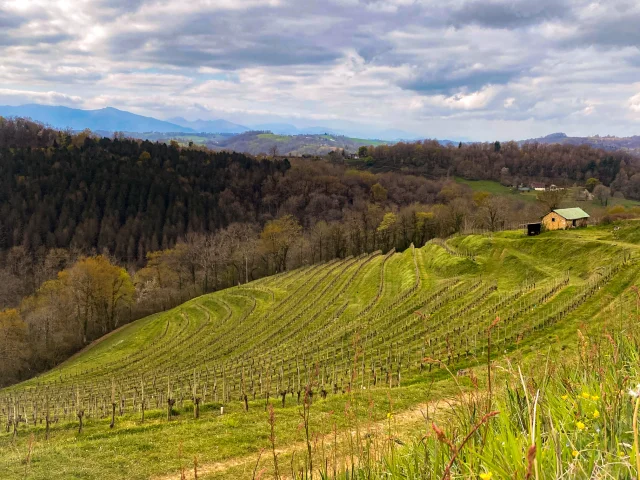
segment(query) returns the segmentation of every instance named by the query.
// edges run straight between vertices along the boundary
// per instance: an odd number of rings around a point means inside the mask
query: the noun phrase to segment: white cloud
[[[39,103],[51,105],[59,105],[80,106],[84,100],[81,97],[62,93],[54,91],[39,92],[39,91],[14,90],[10,89],[0,89],[0,100],[9,104],[30,103]]]
[[[634,112],[640,113],[640,93],[638,93],[630,98],[629,101],[629,108]]]
[[[446,97],[446,96],[441,95],[426,97],[424,101],[424,104],[433,106],[444,107],[456,110],[477,110],[486,107],[489,103],[497,94],[499,90],[497,87],[490,86],[478,91],[466,94],[458,94]]]
[[[0,86],[0,101],[13,104],[31,102],[82,106],[88,108],[111,106],[165,118],[176,115],[212,118],[223,116],[240,123],[286,119],[328,126],[358,124],[415,131],[426,136],[492,138],[497,127],[506,134],[526,138],[562,129],[575,134],[614,130],[618,135],[636,133],[634,119],[640,111],[640,62],[638,25],[640,7],[624,0],[615,0],[606,4],[582,0],[543,1],[535,6],[524,0],[456,0],[448,3],[431,0],[195,0],[191,2],[172,0],[5,0],[0,7]]]

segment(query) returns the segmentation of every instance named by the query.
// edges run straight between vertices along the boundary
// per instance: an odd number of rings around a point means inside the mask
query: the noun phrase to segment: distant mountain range
[[[252,129],[245,126],[233,123],[222,119],[214,120],[200,120],[190,121],[181,117],[169,118],[169,122],[176,124],[185,128],[188,128],[194,131],[204,133],[232,133],[237,134],[246,132]]]
[[[238,134],[250,131],[267,131],[281,135],[342,135],[365,138],[379,138],[390,141],[403,139],[410,140],[421,138],[415,134],[397,129],[370,131],[365,127],[355,123],[347,130],[322,126],[300,127],[287,123],[267,123],[243,125],[222,119],[210,120],[188,120],[182,117],[172,118],[166,121],[140,115],[110,107],[94,110],[84,110],[61,106],[53,106],[32,104],[17,106],[0,106],[0,116],[11,117],[25,117],[50,125],[55,128],[62,129],[82,130],[88,128],[94,131],[104,131],[111,132],[118,131],[142,133],[203,133]]]
[[[26,117],[50,125],[55,128],[62,129],[82,130],[87,128],[93,130],[139,132],[195,132],[194,129],[173,123],[135,114],[110,107],[96,110],[83,110],[60,106],[51,106],[32,104],[17,106],[0,106],[0,116],[11,117]]]
[[[230,122],[222,119],[214,120],[200,120],[190,121],[180,117],[177,117],[168,119],[168,121],[184,127],[190,128],[199,132],[206,133],[232,133],[237,134],[249,131],[269,131],[275,134],[282,135],[310,135],[333,134],[340,135],[341,131],[323,126],[300,128],[288,123],[273,123],[251,124],[246,126]]]
[[[198,133],[230,135],[237,135],[252,131],[268,131],[278,135],[297,136],[314,135],[321,136],[326,134],[336,137],[325,145],[335,147],[337,137],[348,137],[357,144],[371,144],[376,142],[364,140],[373,138],[391,142],[401,140],[415,140],[422,138],[405,131],[393,129],[363,132],[364,128],[354,123],[348,132],[339,129],[322,126],[300,127],[287,123],[269,123],[242,125],[222,119],[210,120],[190,120],[180,117],[172,118],[166,121],[121,110],[111,107],[93,110],[84,110],[61,106],[28,104],[19,106],[0,106],[0,116],[11,117],[27,117],[59,129],[83,130],[87,128],[97,132],[109,132],[120,131],[128,133],[136,133],[135,137],[153,139],[158,136],[153,134],[194,134]],[[623,149],[640,156],[640,136],[622,137],[608,136],[570,137],[563,133],[554,133],[543,137],[521,140],[519,144],[535,142],[545,144],[589,145],[607,150]],[[304,139],[296,139],[291,145],[291,151],[305,151],[300,145]],[[457,145],[458,141],[448,140],[438,140],[443,145]],[[235,142],[226,139],[227,148]],[[239,144],[248,147],[247,142],[243,141]],[[259,147],[255,144],[248,150],[252,150]],[[353,143],[347,142],[348,147],[354,147]],[[311,143],[316,145],[318,138]]]

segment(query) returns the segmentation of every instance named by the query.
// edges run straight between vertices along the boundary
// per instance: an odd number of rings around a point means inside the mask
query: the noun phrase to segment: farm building
[[[575,208],[556,209],[544,216],[542,222],[546,230],[552,230],[565,229],[586,226],[589,218],[588,214],[580,208],[574,207]]]
[[[544,191],[546,190],[546,186],[544,183],[536,182],[532,182],[530,186],[531,188],[532,189],[536,191]]]
[[[539,235],[541,232],[541,222],[533,222],[535,223],[531,223],[525,224],[526,228],[526,232],[528,236],[532,236]]]

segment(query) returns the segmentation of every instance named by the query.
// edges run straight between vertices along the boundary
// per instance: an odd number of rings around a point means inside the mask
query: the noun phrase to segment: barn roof
[[[553,211],[567,220],[574,220],[586,218],[591,217],[585,211],[578,207],[573,208],[555,209]]]

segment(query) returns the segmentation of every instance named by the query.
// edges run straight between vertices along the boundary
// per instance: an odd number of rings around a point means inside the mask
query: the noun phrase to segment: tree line
[[[402,171],[434,178],[450,175],[455,175],[473,180],[495,180],[507,185],[527,184],[533,180],[564,186],[583,184],[590,178],[595,178],[602,184],[611,188],[613,193],[620,192],[627,198],[640,199],[640,159],[624,151],[608,151],[585,145],[572,145],[505,142],[443,145],[433,139],[410,143],[401,142],[394,145],[382,145],[374,147],[361,147],[359,153],[364,164],[375,171]]]

